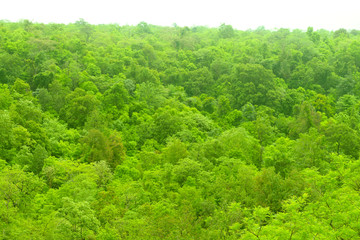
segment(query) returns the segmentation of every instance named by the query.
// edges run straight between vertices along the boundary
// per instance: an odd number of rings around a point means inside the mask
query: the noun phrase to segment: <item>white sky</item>
[[[52,23],[69,23],[74,22],[82,18],[86,21],[93,24],[112,23],[135,25],[142,21],[152,24],[169,26],[175,23],[180,26],[186,26],[203,25],[211,27],[217,27],[224,23],[229,24],[238,29],[253,29],[264,25],[266,29],[281,28],[281,27],[295,29],[295,28],[306,29],[309,25],[317,29],[323,28],[330,30],[335,30],[340,28],[353,29],[360,29],[360,0],[252,0],[180,0],[176,1],[172,0],[63,0],[0,0],[0,20],[17,21],[21,19],[27,19],[34,22]]]

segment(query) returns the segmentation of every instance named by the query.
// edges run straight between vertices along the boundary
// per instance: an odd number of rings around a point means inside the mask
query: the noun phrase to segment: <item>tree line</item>
[[[340,29],[336,31],[287,29],[267,30],[263,26],[253,30],[241,31],[225,24],[215,28],[201,27],[160,27],[142,22],[135,26],[121,26],[116,24],[92,25],[81,19],[73,24],[40,24],[25,20],[17,22],[0,21],[0,239],[267,239],[357,239],[360,235],[360,160],[360,31]]]

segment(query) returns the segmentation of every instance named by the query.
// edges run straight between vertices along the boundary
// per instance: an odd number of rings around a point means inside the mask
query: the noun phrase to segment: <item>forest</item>
[[[335,31],[307,29],[282,29],[268,30],[263,27],[242,31],[225,24],[216,28],[204,27],[157,26],[142,22],[134,26],[113,24],[93,25],[82,19],[70,24],[44,24],[23,20],[18,22],[0,21],[0,239],[97,239],[101,240],[138,239],[277,239],[282,240],[323,239],[346,240],[360,238],[360,31],[341,29]]]

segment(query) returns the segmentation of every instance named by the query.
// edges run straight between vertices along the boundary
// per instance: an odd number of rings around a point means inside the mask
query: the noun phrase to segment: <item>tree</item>
[[[318,128],[320,124],[321,120],[321,114],[319,114],[309,102],[304,102],[299,106],[297,106],[296,118],[290,127],[290,135],[295,137],[299,135],[300,133],[304,133],[308,131],[311,128]]]
[[[11,104],[13,100],[13,98],[10,94],[10,92],[8,86],[9,85],[4,84],[0,84],[0,110],[7,110]]]
[[[103,133],[98,130],[94,129],[90,129],[87,135],[82,138],[81,141],[83,144],[83,158],[88,162],[96,162],[104,160],[109,160],[111,156],[111,150],[108,143],[108,139],[105,137]]]
[[[74,128],[83,126],[85,123],[87,118],[93,110],[95,110],[99,104],[99,101],[93,94],[85,92],[85,90],[78,88],[73,91],[73,92],[66,96],[66,104],[61,110],[60,114],[61,118],[67,122],[69,126]]]
[[[227,97],[222,95],[218,98],[217,115],[221,117],[227,115],[231,110],[230,102],[228,98]]]
[[[28,122],[32,121],[36,123],[41,123],[44,115],[38,105],[35,105],[32,101],[26,100],[20,100],[10,106],[10,114],[14,122],[23,126],[26,126]]]
[[[258,174],[255,178],[255,197],[258,203],[264,207],[270,207],[274,211],[279,211],[281,208],[281,203],[286,197],[281,176],[275,173],[274,168],[263,168]]]
[[[25,172],[16,165],[12,167],[7,167],[0,172],[0,186],[1,198],[5,203],[7,207],[13,206],[22,210],[26,212],[32,210],[27,208],[31,203],[36,194],[41,193],[44,189],[44,182],[40,178],[36,176],[32,173]]]
[[[346,124],[341,122],[337,122],[337,121],[333,119],[329,119],[324,125],[323,130],[324,128],[324,132],[326,139],[330,144],[327,146],[338,154],[344,153],[351,156],[356,159],[358,159],[359,155],[358,147],[360,147],[360,138],[356,131],[351,128]]]
[[[66,97],[69,93],[69,89],[63,86],[58,80],[54,80],[49,86],[48,90],[52,98],[52,100],[50,103],[55,111],[59,114],[60,114],[60,110],[65,106],[66,102]]]
[[[185,159],[180,160],[178,164],[174,166],[173,171],[173,176],[174,180],[180,184],[181,187],[190,177],[195,178],[197,178],[196,177],[201,169],[201,165],[197,162],[193,160],[187,158],[183,158]]]
[[[111,88],[104,93],[104,102],[106,105],[107,109],[109,109],[109,112],[114,114],[114,118],[119,116],[120,113],[125,107],[128,102],[129,96],[128,92],[124,85],[124,82],[120,81],[116,83],[111,87]]]
[[[160,143],[165,143],[166,139],[171,136],[178,132],[182,129],[182,126],[181,119],[176,110],[167,106],[167,107],[158,109],[153,118],[154,120],[152,126],[151,125],[153,137]]]
[[[109,166],[113,169],[115,169],[117,165],[121,164],[125,159],[126,154],[126,150],[123,144],[122,137],[121,139],[120,133],[114,131],[109,137],[109,147],[111,151],[111,155],[109,160],[108,161]]]
[[[296,165],[301,169],[305,168],[318,167],[326,165],[328,153],[327,153],[324,142],[324,135],[320,133],[314,128],[310,128],[309,132],[300,134],[299,138],[296,142],[294,148],[295,152],[294,153],[296,161]]]
[[[220,135],[218,139],[212,140],[204,144],[205,157],[211,161],[216,161],[216,159],[222,156],[226,156],[232,158],[236,158],[245,162],[249,164],[252,164],[258,167],[262,164],[260,160],[261,147],[257,140],[253,137],[249,135],[247,131],[243,128],[239,127],[239,128],[232,129],[224,132]]]
[[[261,65],[257,64],[239,64],[234,67],[231,80],[231,88],[227,90],[235,97],[235,106],[238,108],[245,104],[246,102],[250,102],[253,104],[262,105],[266,105],[271,106],[271,103],[267,101],[266,97],[265,97],[268,91],[273,89],[276,87],[275,76],[270,70],[266,69]]]
[[[143,21],[139,23],[136,28],[137,28],[137,31],[141,34],[149,34],[151,33],[151,29],[149,25],[145,22],[144,23]]]
[[[263,154],[264,164],[265,167],[274,167],[276,173],[278,173],[283,177],[287,176],[291,171],[294,167],[295,160],[294,158],[293,149],[295,141],[282,137],[276,140],[273,144],[266,147]]]
[[[15,91],[20,94],[28,96],[31,95],[30,87],[29,84],[22,80],[18,78],[15,82],[12,88]]]
[[[223,24],[219,27],[219,34],[221,38],[230,38],[234,36],[234,30],[231,25],[227,25]]]
[[[44,161],[48,156],[48,153],[44,147],[40,145],[37,145],[34,150],[33,153],[33,159],[30,167],[31,171],[35,173],[35,174],[39,174],[42,170],[43,169]]]
[[[33,84],[32,88],[34,89],[41,88],[48,88],[49,84],[51,84],[55,77],[53,72],[49,71],[44,71],[39,73],[34,76]]]
[[[6,111],[0,110],[0,123],[1,121],[0,128],[0,138],[2,139],[0,142],[0,157],[4,158],[5,159],[6,154],[5,150],[9,150],[12,146],[13,140],[13,123],[9,114],[8,111]]]
[[[163,154],[164,162],[167,163],[176,164],[182,159],[187,157],[188,156],[188,152],[185,144],[180,141],[179,139],[175,138],[168,142],[167,147],[164,149]]]
[[[85,201],[86,202],[75,202],[71,199],[66,197],[62,199],[63,205],[59,210],[58,216],[62,218],[65,221],[61,221],[59,225],[60,234],[66,238],[68,237],[74,239],[83,239],[90,236],[96,232],[99,226],[99,222],[95,216],[95,212],[91,209],[89,203]]]
[[[188,78],[184,83],[184,87],[187,93],[191,96],[194,96],[202,94],[200,93],[212,94],[214,81],[211,72],[207,69],[209,68],[202,67],[204,68],[197,69],[190,72],[189,71]]]
[[[80,33],[85,39],[85,40],[87,43],[92,35],[93,31],[93,27],[83,19],[81,17],[81,19],[75,22],[75,24],[78,28]]]

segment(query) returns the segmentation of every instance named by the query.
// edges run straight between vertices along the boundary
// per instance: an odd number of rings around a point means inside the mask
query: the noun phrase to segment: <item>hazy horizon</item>
[[[290,1],[280,0],[270,1],[256,0],[251,2],[226,0],[220,1],[195,1],[185,0],[181,2],[160,0],[150,1],[139,0],[127,1],[119,1],[107,0],[90,2],[82,0],[76,1],[64,0],[60,2],[56,1],[36,0],[32,1],[14,0],[2,4],[0,11],[0,19],[14,22],[26,19],[33,22],[46,23],[62,23],[66,24],[75,22],[81,18],[92,24],[108,24],[113,23],[121,25],[135,25],[143,21],[154,25],[171,26],[175,23],[179,26],[199,26],[218,27],[223,23],[232,25],[234,28],[242,30],[253,29],[263,26],[267,29],[289,28],[294,29],[305,29],[310,26],[316,29],[336,30],[340,28],[351,29],[360,29],[360,19],[357,15],[358,3],[354,0],[345,0],[340,3],[329,2],[322,0],[314,2],[309,0],[299,1]]]

